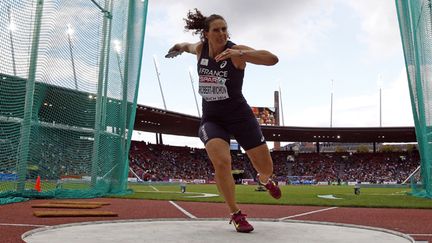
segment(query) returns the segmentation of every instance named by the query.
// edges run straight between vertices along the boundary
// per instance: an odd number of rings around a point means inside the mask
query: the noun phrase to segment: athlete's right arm
[[[202,42],[193,43],[189,43],[186,42],[182,43],[178,43],[169,49],[168,53],[177,52],[181,52],[179,53],[186,52],[196,55],[199,55],[201,51],[202,46]]]

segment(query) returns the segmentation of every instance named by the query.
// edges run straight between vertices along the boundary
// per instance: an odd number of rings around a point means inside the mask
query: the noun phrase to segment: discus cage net
[[[103,196],[109,194],[127,194],[127,181],[129,166],[128,156],[134,123],[148,4],[148,0],[126,0],[122,1],[106,0],[0,0],[0,204],[23,201],[32,198],[87,198]]]
[[[395,0],[396,5],[403,47],[411,101],[417,140],[421,159],[420,168],[417,174],[411,177],[411,194],[415,196],[427,198],[432,198],[432,21],[431,0]]]

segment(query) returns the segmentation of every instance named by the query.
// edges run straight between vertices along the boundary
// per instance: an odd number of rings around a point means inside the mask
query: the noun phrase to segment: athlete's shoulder
[[[195,51],[198,58],[200,57],[203,50],[204,43],[201,41],[199,42],[197,42],[195,47]]]
[[[232,48],[236,46],[236,45],[238,45],[233,42],[228,40],[226,46],[228,48]]]
[[[248,46],[244,45],[239,45],[241,44],[237,45],[237,44],[233,46],[230,48],[237,50],[254,50],[254,49]]]
[[[196,43],[196,49],[198,50],[202,50],[203,46],[204,46],[204,42],[200,41]]]

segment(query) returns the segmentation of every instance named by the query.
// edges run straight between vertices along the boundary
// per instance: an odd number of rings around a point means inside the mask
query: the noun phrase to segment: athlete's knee
[[[218,138],[214,138],[214,139],[209,140],[206,145],[206,150],[209,157],[216,171],[223,170],[231,170],[231,157],[229,148],[229,144],[228,144],[222,139]]]
[[[230,159],[218,159],[216,160],[212,160],[212,163],[214,168],[216,172],[221,171],[231,171],[231,163]]]
[[[223,152],[217,152],[215,153],[209,154],[209,156],[215,170],[218,171],[223,171],[227,170],[231,171],[231,157],[225,153]]]

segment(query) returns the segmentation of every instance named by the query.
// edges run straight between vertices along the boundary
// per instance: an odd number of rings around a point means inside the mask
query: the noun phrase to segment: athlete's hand
[[[241,50],[236,49],[232,49],[228,48],[221,53],[215,57],[216,62],[222,61],[232,57],[242,57],[244,52]]]
[[[232,58],[231,57],[236,55],[237,50],[231,49],[229,48],[225,50],[219,54],[215,57],[215,61],[217,62],[228,59],[228,58]]]
[[[182,49],[180,45],[181,44],[175,44],[174,46],[170,48],[168,52],[165,56],[165,58],[173,58],[183,53]]]

